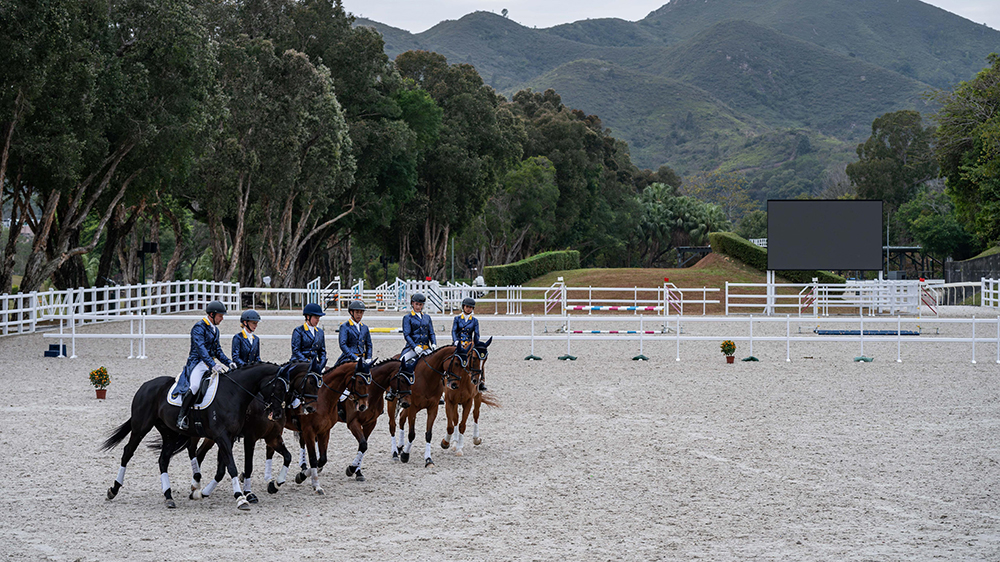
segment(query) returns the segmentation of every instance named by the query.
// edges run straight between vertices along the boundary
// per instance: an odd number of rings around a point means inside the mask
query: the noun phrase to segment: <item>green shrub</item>
[[[709,238],[713,252],[729,256],[749,266],[762,271],[767,271],[767,251],[733,233],[726,232],[710,233]],[[813,271],[781,271],[780,275],[790,283],[810,283],[813,278],[818,278],[820,283],[845,283],[845,278],[826,271],[811,270]]]
[[[515,263],[499,266],[488,266],[484,268],[484,278],[487,286],[510,286],[521,285],[530,280],[541,276],[552,271],[579,269],[580,265],[580,256],[579,251],[574,250],[546,252],[529,257]]]

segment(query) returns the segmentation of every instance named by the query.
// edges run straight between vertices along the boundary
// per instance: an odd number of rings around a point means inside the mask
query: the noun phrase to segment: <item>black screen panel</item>
[[[798,200],[769,200],[767,209],[768,219],[768,270],[882,270],[882,238],[884,233],[882,219],[882,201]]]

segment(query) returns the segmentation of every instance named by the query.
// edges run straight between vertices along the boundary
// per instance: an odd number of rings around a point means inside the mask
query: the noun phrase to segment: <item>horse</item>
[[[168,473],[168,467],[171,456],[188,446],[192,437],[204,436],[212,439],[219,447],[219,461],[228,471],[233,483],[233,491],[238,509],[247,511],[250,507],[237,478],[237,470],[232,452],[233,442],[240,432],[246,420],[248,407],[262,395],[265,409],[271,417],[276,416],[284,407],[283,401],[287,388],[285,381],[276,377],[278,366],[270,364],[258,364],[221,373],[214,401],[204,410],[190,410],[191,425],[187,431],[178,429],[176,423],[179,407],[168,404],[167,395],[176,378],[168,376],[157,377],[141,385],[133,398],[130,417],[109,435],[100,448],[106,452],[132,434],[123,452],[117,477],[107,492],[107,500],[114,499],[123,484],[126,467],[142,440],[154,427],[160,432],[162,445],[159,457],[161,484],[167,508],[175,508]]]
[[[473,437],[475,446],[482,442],[478,432],[478,420],[481,403],[493,406],[499,405],[489,396],[485,396],[477,389],[484,374],[484,368],[492,338],[484,342],[478,342],[469,349],[460,349],[455,353],[459,364],[449,369],[447,373],[448,377],[444,395],[447,424],[447,434],[440,444],[443,449],[448,449],[454,439],[455,441],[455,456],[463,456],[464,437],[470,412],[474,410]],[[456,440],[453,431],[458,425],[458,435]],[[459,420],[459,405],[463,408],[460,422]]]
[[[392,457],[405,463],[409,461],[410,452],[415,436],[415,420],[417,412],[423,409],[427,411],[425,456],[425,467],[433,466],[431,451],[432,430],[441,397],[445,387],[445,381],[453,365],[457,364],[455,354],[456,346],[449,345],[439,348],[431,354],[420,357],[414,371],[414,382],[411,387],[410,403],[407,408],[400,405],[398,438],[396,432],[395,412],[396,406],[393,402],[388,406],[389,430],[392,441]],[[409,419],[409,429],[408,438],[404,443],[403,432]]]
[[[274,494],[285,481],[288,470],[292,460],[292,455],[283,442],[282,436],[286,413],[269,419],[258,401],[254,401],[249,408],[247,419],[241,434],[244,440],[244,470],[240,477],[248,502],[252,504],[258,503],[258,498],[252,491],[252,480],[254,451],[257,440],[264,440],[266,445],[266,458],[265,479],[268,483],[268,492]],[[280,367],[286,371],[289,382],[289,391],[285,399],[286,405],[298,397],[302,403],[299,407],[305,413],[314,412],[321,380],[318,375],[310,370],[310,364],[306,362],[288,363]],[[223,466],[219,466],[214,479],[203,488],[199,488],[201,477],[199,468],[207,453],[215,443],[208,438],[194,451],[198,439],[192,439],[188,449],[193,471],[192,488],[189,499],[196,500],[209,496],[223,479]],[[271,463],[276,451],[282,455],[283,466],[276,481],[272,478]]]
[[[361,468],[361,464],[368,447],[368,439],[375,427],[379,417],[384,411],[383,394],[392,386],[402,407],[409,406],[412,382],[400,369],[403,363],[394,359],[388,359],[373,365],[371,372],[371,381],[368,388],[368,409],[359,412],[351,403],[345,406],[346,419],[345,423],[358,443],[358,452],[355,459],[346,469],[346,475],[360,481],[365,481]],[[321,457],[326,458],[325,443],[321,450]]]
[[[308,450],[309,469],[304,469],[294,478],[299,485],[310,476],[315,495],[325,494],[318,482],[318,474],[326,462],[326,451],[329,439],[329,432],[338,419],[337,405],[341,396],[345,389],[350,393],[345,409],[349,406],[360,412],[364,412],[368,407],[368,386],[372,379],[365,362],[345,362],[326,371],[323,376],[323,384],[319,390],[314,413],[296,417],[286,417],[285,427],[299,432],[300,446]],[[317,454],[317,442],[322,453],[322,457]]]

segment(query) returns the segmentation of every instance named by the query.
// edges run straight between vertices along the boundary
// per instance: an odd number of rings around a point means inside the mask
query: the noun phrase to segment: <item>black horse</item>
[[[174,377],[164,376],[148,381],[141,386],[133,398],[130,418],[119,426],[103,443],[101,450],[109,450],[132,434],[124,449],[117,478],[107,492],[107,499],[112,500],[118,493],[123,483],[127,464],[143,439],[154,427],[160,432],[162,445],[159,458],[162,488],[167,508],[175,507],[167,471],[171,456],[187,447],[192,437],[206,437],[213,440],[219,447],[219,463],[226,467],[233,482],[233,489],[238,509],[247,510],[250,506],[240,486],[232,450],[234,440],[241,432],[247,416],[248,406],[261,395],[271,416],[279,415],[284,406],[287,384],[283,379],[275,377],[279,369],[277,365],[260,363],[221,374],[214,401],[207,409],[190,411],[190,429],[182,431],[177,428],[176,423],[179,408],[168,403],[167,394],[174,381]]]
[[[242,434],[244,442],[244,471],[239,476],[247,499],[251,504],[258,503],[258,499],[251,489],[255,444],[264,439],[266,446],[267,469],[265,473],[269,493],[276,493],[285,480],[293,456],[283,442],[282,436],[286,413],[271,416],[264,406],[264,397],[257,395],[262,399],[251,402]],[[314,413],[322,380],[319,375],[311,371],[309,362],[298,362],[282,365],[284,373],[279,375],[289,381],[289,391],[285,399],[286,404],[291,403],[297,398],[302,402],[296,410],[304,414]],[[192,489],[189,499],[197,500],[208,496],[223,479],[226,465],[219,464],[214,479],[200,489],[201,476],[200,467],[209,450],[214,446],[213,440],[207,439],[198,446],[198,438],[192,438],[188,448],[193,470]],[[283,464],[276,481],[271,478],[270,462],[276,451],[282,456]]]

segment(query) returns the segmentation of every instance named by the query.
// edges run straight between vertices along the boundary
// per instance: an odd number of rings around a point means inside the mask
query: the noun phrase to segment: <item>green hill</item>
[[[673,0],[637,23],[637,27],[667,44],[683,41],[722,21],[738,19],[757,23],[847,56],[852,56],[940,88],[948,88],[962,80],[966,80],[983,67],[986,54],[1000,50],[1000,32],[917,0],[711,0]]]

